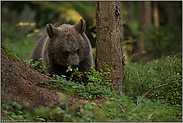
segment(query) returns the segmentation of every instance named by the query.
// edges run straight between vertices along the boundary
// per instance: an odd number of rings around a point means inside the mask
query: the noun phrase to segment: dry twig
[[[158,88],[168,85],[168,83],[158,86],[154,87],[145,94],[144,96],[146,96],[152,91]]]

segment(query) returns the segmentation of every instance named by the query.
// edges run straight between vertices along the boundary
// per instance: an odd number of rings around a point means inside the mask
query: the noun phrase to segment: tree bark
[[[142,2],[137,2],[138,8],[138,47],[140,50],[140,51],[144,50],[144,49],[148,44],[149,42],[144,40],[143,33],[143,32],[148,30],[149,27],[150,29],[151,23],[151,2],[149,1],[144,1]]]
[[[159,27],[159,15],[158,6],[156,1],[154,1],[153,4],[153,16],[154,20],[153,18],[154,22],[154,26],[156,27]]]
[[[166,13],[167,11],[168,20],[168,24],[175,26],[177,26],[178,25],[177,20],[177,14],[175,9],[177,6],[177,2],[171,1],[170,3],[170,1],[165,4],[167,4],[166,11],[167,9]]]
[[[126,11],[127,11],[126,19],[127,23],[133,23],[134,21],[134,2],[132,1],[126,1],[122,2],[124,3]]]
[[[153,50],[151,44],[152,43],[148,40],[147,40],[144,38],[146,33],[147,33],[149,28],[151,27],[152,21],[151,6],[151,2],[149,1],[145,1],[141,2],[137,2],[138,10],[138,39],[137,44],[139,52],[142,56],[140,59],[140,63],[143,64],[154,59],[154,55],[150,52],[146,52],[146,51],[150,51]]]
[[[102,1],[104,2],[97,2],[96,7],[96,65],[96,69],[99,71],[101,69],[105,71],[103,64],[105,62],[108,66],[109,69],[111,67],[115,70],[109,74],[112,80],[113,85],[114,85],[112,89],[116,91],[122,92],[122,88],[124,77],[124,61],[122,45],[122,39],[123,41],[122,32],[121,16],[120,11],[120,2],[114,2],[116,1],[109,2],[105,1],[107,2]]]

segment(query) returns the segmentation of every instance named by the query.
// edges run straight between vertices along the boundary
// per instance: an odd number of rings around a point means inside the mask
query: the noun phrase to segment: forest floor
[[[105,101],[104,99],[88,100],[87,98],[76,95],[70,95],[64,94],[63,90],[59,89],[49,88],[45,86],[40,87],[39,84],[41,82],[48,82],[51,78],[34,70],[34,69],[25,64],[22,60],[14,60],[5,55],[3,48],[1,48],[1,100],[2,104],[9,104],[9,102],[18,102],[19,104],[26,105],[28,102],[31,106],[27,109],[37,108],[40,106],[47,106],[53,101],[57,102],[58,103],[54,106],[61,106],[59,101],[63,102],[62,101],[58,95],[59,92],[63,93],[63,95],[67,97],[66,103],[68,107],[79,104],[80,103],[84,104],[87,103],[95,103],[99,104]],[[78,105],[81,109],[83,105]],[[1,114],[4,115],[4,113]]]

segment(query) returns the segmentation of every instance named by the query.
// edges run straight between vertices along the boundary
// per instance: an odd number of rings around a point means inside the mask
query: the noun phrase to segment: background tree
[[[151,26],[152,21],[151,23],[152,18],[151,13],[151,2],[149,1],[145,1],[141,2],[137,2],[138,12],[138,35],[137,39],[138,39],[137,43],[139,51],[143,54],[147,52],[144,52],[144,51],[146,47],[150,48],[148,46],[150,45],[150,41],[144,39],[144,35],[148,30]],[[141,59],[141,63],[144,63],[144,61],[148,61],[152,59],[152,55],[151,57],[149,53],[148,56],[146,53],[146,57],[143,58],[145,59]]]
[[[154,26],[159,27],[159,17],[158,6],[156,1],[154,1],[153,4],[153,14]]]
[[[174,14],[177,12],[175,12],[175,8],[178,7],[176,2],[168,2],[166,3],[167,7],[166,6],[167,12],[166,10],[168,17],[168,24],[170,24],[171,26],[171,24],[175,26],[179,25],[178,24],[177,21],[177,17],[176,16],[178,15]]]
[[[127,13],[126,17],[126,21],[129,23],[133,23],[135,21],[134,14],[135,16],[134,11],[134,2],[132,1],[125,1],[123,2],[125,6],[125,8],[127,12],[126,15]]]
[[[139,33],[138,40],[138,46],[140,50],[143,50],[147,44],[148,42],[143,39],[143,32],[149,28],[150,28],[151,24],[151,3],[150,1],[147,1],[143,2],[139,2],[137,3],[138,7],[138,25],[139,23],[138,28],[138,32],[139,30],[138,35]]]
[[[111,68],[111,66],[114,70],[110,75],[112,79],[112,82],[114,86],[113,90],[118,90],[122,91],[122,85],[124,78],[124,64],[122,42],[122,28],[120,10],[120,2],[116,2],[114,1],[112,2],[97,2],[96,7],[96,69],[98,70],[102,69],[105,70],[103,65],[104,61],[108,66],[108,68]]]

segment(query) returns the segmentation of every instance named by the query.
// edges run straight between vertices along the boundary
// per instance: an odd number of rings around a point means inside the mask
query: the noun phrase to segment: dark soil
[[[61,106],[60,103],[62,101],[57,94],[57,92],[62,92],[62,89],[58,90],[54,90],[54,88],[50,89],[45,87],[40,87],[39,84],[41,82],[49,82],[50,78],[47,76],[38,72],[31,68],[27,65],[21,60],[14,60],[6,56],[4,52],[3,48],[1,48],[1,105],[4,104],[8,105],[10,101],[11,102],[17,102],[22,105],[26,105],[26,102],[30,104],[28,108],[28,109],[32,109],[37,108],[40,106],[48,106],[52,101],[56,102],[55,106]],[[69,95],[66,103],[69,107],[73,105],[76,105],[81,102],[86,103],[91,102],[100,103],[104,101],[104,100],[99,99],[94,101],[92,100],[87,100],[86,98],[78,96],[71,96]],[[0,114],[4,116],[4,112]]]

